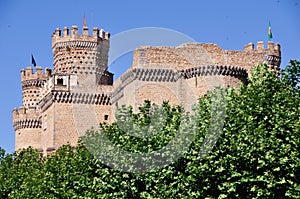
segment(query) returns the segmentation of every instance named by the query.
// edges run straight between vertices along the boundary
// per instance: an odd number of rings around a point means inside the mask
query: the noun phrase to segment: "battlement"
[[[110,33],[106,32],[102,29],[100,30],[96,27],[93,28],[92,36],[88,32],[88,27],[84,26],[81,34],[78,33],[78,26],[72,26],[69,33],[69,27],[64,27],[63,32],[58,28],[55,31],[52,36],[52,48],[54,59],[53,66],[54,64],[54,73],[63,73],[76,74],[86,80],[86,76],[94,77],[98,70],[103,71],[107,70],[107,66],[109,43]]]
[[[50,78],[52,74],[52,70],[48,68],[46,68],[45,73],[43,73],[42,68],[43,67],[37,66],[35,71],[34,73],[32,67],[28,67],[22,70],[21,69],[21,74],[22,94],[23,104],[24,108],[32,108],[37,106],[37,102],[39,101],[40,90],[46,81]]]
[[[250,43],[244,46],[244,51],[247,52],[265,52],[269,54],[273,54],[279,56],[281,55],[281,49],[280,44],[276,43],[275,45],[274,42],[270,41],[268,41],[267,46],[267,48],[265,48],[265,45],[263,41],[258,41],[256,45],[256,48],[254,48],[254,44],[252,43]]]
[[[27,128],[41,128],[40,112],[36,109],[28,109],[24,107],[20,107],[19,109],[17,108],[13,109],[12,115],[13,117],[13,126],[15,130]]]
[[[92,35],[88,35],[88,27],[83,27],[82,33],[81,36],[78,32],[78,27],[76,26],[72,26],[71,28],[71,32],[70,32],[68,27],[64,27],[63,30],[63,35],[61,29],[59,28],[58,27],[52,35],[52,44],[53,52],[58,49],[65,48],[73,48],[71,47],[85,48],[96,47],[97,43],[100,41],[105,40],[109,40],[110,36],[110,33],[98,28],[99,27],[94,27],[93,30]],[[78,42],[73,42],[76,41]]]
[[[22,82],[28,80],[40,79],[42,80],[46,79],[51,76],[52,72],[53,71],[49,68],[47,68],[45,69],[45,73],[43,73],[42,68],[43,67],[38,66],[35,68],[35,72],[33,72],[33,70],[31,66],[30,66],[26,68],[21,70],[21,80]]]
[[[27,119],[31,118],[29,119],[39,118],[40,116],[40,111],[36,109],[26,108],[23,106],[19,107],[21,108],[14,108],[12,112],[13,120],[23,119]]]

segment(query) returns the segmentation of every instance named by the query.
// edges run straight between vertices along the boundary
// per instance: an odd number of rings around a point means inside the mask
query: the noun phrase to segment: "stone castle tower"
[[[175,47],[140,47],[135,50],[132,65],[117,81],[113,82],[113,74],[108,71],[108,55],[110,34],[95,27],[92,31],[92,35],[88,35],[88,29],[85,25],[80,35],[77,26],[72,26],[70,31],[66,26],[61,34],[60,28],[56,29],[52,36],[52,47],[54,59],[54,70],[46,68],[44,73],[41,66],[35,67],[35,73],[31,67],[21,70],[22,98],[22,107],[13,109],[13,124],[15,131],[15,150],[31,146],[38,149],[45,154],[49,154],[62,145],[68,143],[75,146],[79,137],[85,133],[87,129],[96,128],[100,122],[113,122],[114,112],[119,105],[131,105],[136,109],[146,98],[156,103],[160,103],[164,100],[168,100],[172,104],[181,104],[188,110],[197,99],[215,86],[236,87],[240,81],[245,83],[252,67],[262,62],[267,63],[270,68],[279,71],[281,59],[281,52],[280,45],[269,41],[266,49],[263,42],[258,42],[256,47],[251,43],[245,46],[243,51],[224,50],[215,44],[188,43]]]
[[[83,27],[82,35],[79,34],[77,26],[72,26],[71,31],[66,27],[63,30],[63,36],[60,29],[56,29],[52,36],[52,48],[54,59],[54,71],[47,68],[44,74],[41,67],[36,67],[35,74],[30,66],[21,71],[21,76],[23,95],[23,105],[18,109],[13,109],[13,125],[16,132],[15,145],[16,149],[32,146],[47,154],[56,149],[63,144],[69,143],[73,145],[77,143],[79,137],[88,129],[92,127],[97,127],[99,122],[110,122],[111,111],[110,94],[112,90],[113,74],[107,71],[107,66],[110,34],[94,27],[92,35],[88,35],[88,27]],[[93,110],[94,115],[90,115]]]

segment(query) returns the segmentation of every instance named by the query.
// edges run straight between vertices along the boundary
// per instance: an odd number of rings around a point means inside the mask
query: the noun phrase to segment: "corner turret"
[[[37,66],[35,71],[34,73],[32,67],[27,67],[26,69],[22,69],[21,72],[22,93],[23,105],[26,108],[36,108],[38,103],[38,101],[40,94],[40,90],[46,80],[50,77],[52,72],[51,69],[47,68],[43,74],[42,67]]]
[[[250,43],[244,46],[244,52],[251,53],[261,53],[263,56],[264,63],[266,63],[271,70],[275,70],[278,74],[280,70],[281,58],[281,49],[280,44],[276,43],[275,45],[273,41],[268,41],[267,46],[267,48],[265,48],[263,40],[256,43],[258,44],[257,45],[255,50],[254,45],[253,43]]]

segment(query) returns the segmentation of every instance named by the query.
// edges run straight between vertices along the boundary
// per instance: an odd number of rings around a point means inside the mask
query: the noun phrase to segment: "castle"
[[[131,105],[136,109],[146,98],[155,103],[160,103],[164,100],[168,100],[172,104],[180,104],[188,110],[197,99],[215,86],[234,87],[241,82],[245,83],[252,67],[262,62],[266,63],[271,69],[279,71],[281,59],[281,52],[280,45],[269,41],[266,49],[263,42],[258,42],[255,49],[253,42],[246,45],[243,51],[223,50],[217,44],[188,43],[175,47],[139,47],[134,52],[132,66],[113,83],[113,74],[108,71],[108,54],[110,43],[110,33],[94,27],[90,36],[87,26],[83,27],[82,34],[79,34],[77,25],[70,28],[65,27],[62,32],[58,27],[52,35],[52,48],[54,59],[54,70],[46,68],[44,72],[41,66],[35,66],[35,73],[31,67],[21,70],[22,99],[22,107],[13,109],[13,125],[15,132],[15,150],[32,146],[46,155],[51,153],[64,144],[76,145],[79,137],[92,127],[96,128],[100,122],[113,122],[116,107],[122,105]]]

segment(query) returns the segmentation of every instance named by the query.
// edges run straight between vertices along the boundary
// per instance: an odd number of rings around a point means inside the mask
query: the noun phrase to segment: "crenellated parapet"
[[[71,48],[90,48],[97,47],[97,43],[104,40],[109,40],[110,36],[110,33],[98,28],[99,27],[94,27],[93,30],[92,35],[88,35],[88,27],[83,27],[83,29],[82,34],[79,34],[77,26],[72,26],[70,31],[68,27],[64,27],[63,32],[61,35],[61,31],[58,27],[52,35],[52,48],[54,52],[63,48],[67,48],[67,46]]]
[[[256,45],[256,49],[253,43],[250,43],[244,46],[244,50],[245,52],[254,53],[263,53],[270,54],[278,56],[281,56],[281,49],[280,44],[274,44],[274,42],[270,41],[268,41],[267,46],[265,49],[265,45],[263,41],[258,41]]]
[[[42,67],[38,66],[35,67],[35,73],[33,70],[31,66],[30,66],[26,68],[21,70],[21,81],[24,82],[22,81],[39,80],[46,80],[51,76],[52,72],[53,71],[49,68],[47,68],[46,67],[45,72],[43,72]],[[38,86],[40,86],[39,84]]]
[[[24,107],[20,107],[19,109],[15,108],[13,111],[12,116],[13,114],[13,126],[15,131],[20,130],[18,129],[33,128],[40,128],[42,127],[42,123],[40,117],[40,113],[38,110],[34,109],[28,109]]]
[[[41,89],[46,81],[50,78],[52,74],[52,70],[48,68],[46,68],[45,72],[42,71],[42,67],[37,66],[36,68],[35,66],[35,73],[32,68],[33,67],[28,67],[24,69],[21,70],[21,78],[22,92],[23,106],[26,108],[32,107],[36,108],[39,100]]]
[[[245,46],[244,47],[244,52],[255,54],[262,54],[263,56],[263,62],[267,64],[268,65],[270,69],[275,69],[278,73],[280,69],[281,59],[281,48],[280,44],[274,44],[274,42],[270,41],[268,41],[266,48],[264,42],[260,41],[261,42],[257,42],[256,48],[255,48],[253,43],[250,43]]]
[[[52,35],[52,49],[54,57],[54,73],[69,73],[76,74],[86,80],[86,76],[92,77],[97,76],[97,83],[102,81],[98,80],[102,77],[100,74],[107,70],[108,54],[109,45],[110,33],[96,27],[94,27],[91,36],[88,32],[88,27],[84,26],[81,34],[79,34],[77,26],[72,26],[70,30],[67,26],[63,29],[63,33],[58,27]]]
[[[36,68],[35,66],[35,71],[34,73],[32,67],[28,67],[24,69],[21,70],[21,79],[22,89],[25,90],[29,88],[41,88],[45,82],[49,78],[51,77],[52,71],[51,69],[47,68],[46,69],[44,74],[41,67],[37,66]]]

